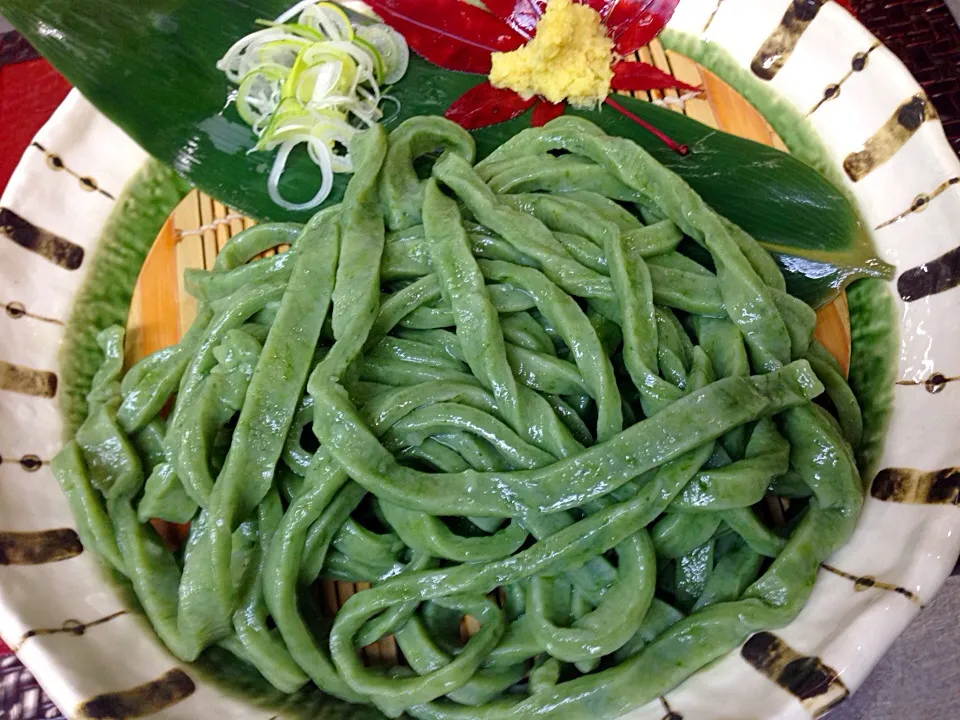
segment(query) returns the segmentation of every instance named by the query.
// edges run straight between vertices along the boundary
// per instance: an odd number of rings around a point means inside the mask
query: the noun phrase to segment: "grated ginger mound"
[[[538,94],[554,104],[565,100],[577,107],[595,107],[609,95],[612,78],[613,40],[608,37],[600,15],[590,7],[567,0],[549,0],[544,14],[537,26],[535,37],[524,46],[512,52],[492,54],[492,67],[489,79],[494,87],[512,89],[526,99]]]

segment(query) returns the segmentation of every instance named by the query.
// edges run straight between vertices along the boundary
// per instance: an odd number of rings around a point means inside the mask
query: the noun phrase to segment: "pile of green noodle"
[[[53,465],[73,506],[83,542],[131,582],[150,621],[170,650],[188,662],[216,643],[255,666],[275,687],[291,693],[309,681],[338,698],[420,718],[612,718],[656,698],[760,629],[782,626],[795,616],[810,593],[820,562],[849,538],[861,504],[861,484],[852,453],[863,428],[859,409],[836,361],[812,339],[815,312],[788,294],[774,261],[748,235],[713,212],[683,181],[630,141],[606,135],[590,122],[568,116],[520,133],[476,166],[472,137],[441,117],[412,118],[387,136],[378,126],[355,138],[355,172],[342,204],[320,212],[308,225],[257,225],[229,241],[211,271],[190,271],[186,283],[199,302],[198,318],[179,344],[152,354],[123,374],[123,330],[111,327],[99,337],[106,358],[89,395],[89,417]],[[315,589],[318,578],[372,582],[323,624]],[[390,669],[365,667],[356,650],[387,635],[395,636],[404,662]],[[150,518],[191,525],[185,548],[171,552],[149,524]],[[764,496],[790,499],[785,525],[764,522]],[[476,618],[480,631],[462,643],[462,617]],[[253,260],[258,254],[287,242],[290,252]],[[835,416],[811,401],[824,391]]]

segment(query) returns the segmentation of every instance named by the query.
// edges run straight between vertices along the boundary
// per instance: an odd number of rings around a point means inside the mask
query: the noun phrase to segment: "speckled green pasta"
[[[852,458],[864,428],[858,404],[835,360],[812,339],[814,311],[787,294],[776,264],[748,235],[712,211],[685,183],[628,140],[609,137],[584,120],[565,118],[520,134],[476,166],[471,136],[439,117],[409,119],[388,137],[379,126],[357,136],[352,150],[356,169],[341,205],[321,211],[306,227],[262,224],[230,240],[211,271],[190,271],[185,283],[199,301],[198,318],[179,344],[144,358],[123,375],[123,331],[112,327],[99,337],[105,360],[89,391],[89,416],[52,465],[75,512],[82,541],[130,581],[149,620],[173,654],[188,662],[214,644],[252,665],[277,689],[290,694],[307,683],[349,702],[373,704],[389,717],[453,719],[613,718],[654,699],[758,630],[784,625],[803,607],[821,561],[848,539],[859,512],[862,485]],[[313,589],[321,579],[370,583],[324,621]],[[387,636],[394,636],[405,661],[396,668],[366,667],[357,651]],[[158,520],[191,524],[185,548],[168,549],[149,523]],[[761,508],[778,496],[787,520],[778,526]],[[288,253],[259,260],[254,256],[283,242],[293,245]],[[826,390],[837,418],[811,401]],[[480,625],[473,637],[460,639],[465,616]],[[701,246],[699,261],[685,254],[686,236]]]

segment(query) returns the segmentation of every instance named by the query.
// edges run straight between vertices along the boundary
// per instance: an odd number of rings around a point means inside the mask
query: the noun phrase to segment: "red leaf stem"
[[[682,156],[689,154],[689,147],[678,143],[666,135],[661,131],[648,123],[638,116],[625,108],[611,97],[607,97],[605,103],[629,119],[635,122],[652,134],[672,150]]]

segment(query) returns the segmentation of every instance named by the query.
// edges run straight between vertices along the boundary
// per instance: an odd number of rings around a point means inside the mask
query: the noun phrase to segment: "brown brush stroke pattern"
[[[194,693],[196,689],[195,682],[182,670],[176,667],[157,679],[125,691],[101,694],[80,704],[75,710],[74,717],[80,720],[123,720],[151,715],[182,701]]]
[[[848,155],[842,164],[848,177],[854,182],[858,182],[892,158],[925,122],[939,118],[936,110],[930,101],[922,94],[917,94],[902,103],[887,121],[864,145],[861,149]]]
[[[935,372],[926,379],[921,381],[911,380],[901,380],[897,381],[897,385],[904,386],[918,386],[922,385],[927,392],[931,394],[938,394],[942,392],[949,383],[960,380],[960,377],[948,377],[939,372]]]
[[[801,654],[786,644],[783,640],[769,632],[760,632],[750,637],[741,649],[743,659],[786,691],[795,696],[812,716],[818,718],[837,706],[849,696],[849,692],[836,671],[826,665],[818,658]]]
[[[0,565],[38,565],[62,561],[80,555],[83,551],[83,546],[76,532],[68,527],[34,532],[16,532],[0,531]]]
[[[67,270],[77,270],[84,260],[84,249],[72,242],[48,231],[37,227],[8,208],[0,208],[0,233],[18,245],[43,257],[52,263]]]
[[[18,461],[18,463],[25,472],[35,472],[41,468],[45,462],[38,456],[34,454],[28,454],[21,457]]]
[[[33,369],[0,360],[0,390],[6,390],[37,397],[52,398],[56,395],[58,384],[57,376],[54,372]]]
[[[32,629],[28,631],[22,636],[18,642],[10,647],[17,653],[23,646],[26,641],[32,638],[60,634],[66,634],[76,636],[83,636],[88,629],[107,623],[116,618],[126,614],[127,610],[121,610],[91,622],[83,623],[74,619],[69,619],[63,622],[62,626],[58,628],[42,628]]]
[[[960,246],[936,258],[917,267],[909,269],[899,276],[897,280],[897,287],[900,297],[906,302],[912,302],[950,290],[960,284]]]
[[[960,504],[960,468],[948,468],[935,471],[926,471],[904,468],[887,468],[880,471],[872,483],[870,493],[873,498],[883,501],[910,504]]]
[[[932,193],[922,193],[915,198],[908,209],[902,212],[896,216],[878,225],[875,229],[879,230],[894,224],[913,214],[921,212],[927,208],[932,200],[939,196],[949,188],[960,183],[960,177],[953,177],[942,183]]]
[[[807,113],[808,117],[817,111],[825,103],[840,96],[841,89],[844,84],[854,73],[861,72],[867,67],[869,56],[874,50],[880,47],[880,43],[875,43],[865,51],[856,53],[851,62],[851,67],[839,81],[826,87],[823,96]]]
[[[101,188],[96,180],[89,176],[82,176],[67,166],[60,155],[48,150],[38,142],[34,141],[32,146],[44,153],[46,157],[48,167],[55,171],[65,171],[79,182],[81,189],[90,192],[96,192],[112,200],[116,199],[114,195]]]
[[[853,582],[855,592],[861,592],[872,588],[876,588],[902,595],[922,608],[923,606],[918,596],[913,592],[903,587],[877,580],[874,576],[868,575],[858,575],[844,571],[825,563],[820,566],[830,572]]]
[[[700,34],[706,33],[715,18],[718,11],[724,0],[717,0],[714,8],[704,26]]]
[[[751,70],[759,78],[766,81],[772,80],[782,68],[794,50],[798,41],[824,4],[824,0],[794,0],[783,15],[779,25],[760,47],[751,64]]]
[[[0,303],[10,318],[15,319],[27,318],[58,325],[64,325],[63,321],[29,312],[23,304],[17,301]]]
[[[664,696],[660,696],[659,699],[666,713],[661,720],[684,720],[683,715],[673,710]]]
[[[6,461],[8,462],[12,461],[20,465],[21,468],[26,472],[35,472],[49,462],[43,460],[38,456],[34,454],[27,454],[15,459],[7,458]],[[0,455],[0,465],[2,465],[5,461],[2,455]]]

